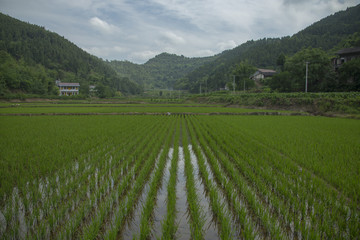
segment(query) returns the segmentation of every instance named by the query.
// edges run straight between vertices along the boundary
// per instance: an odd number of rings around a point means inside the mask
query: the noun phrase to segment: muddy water
[[[173,157],[173,153],[174,149],[170,148],[168,155],[167,162],[165,167],[164,176],[162,183],[162,185],[158,192],[156,205],[154,213],[154,221],[153,230],[152,234],[154,239],[162,237],[161,236],[161,231],[162,227],[161,224],[167,213],[167,205],[166,201],[167,197],[167,187],[170,176],[170,171],[171,161]]]
[[[178,227],[176,234],[176,239],[183,240],[187,240],[191,238],[190,228],[188,222],[188,212],[187,207],[186,184],[186,179],[184,169],[184,163],[185,165],[184,158],[183,147],[179,147],[179,159],[178,166],[176,194],[177,198],[176,204],[177,216],[176,223]]]
[[[209,199],[206,197],[204,185],[202,183],[200,178],[199,169],[197,162],[197,159],[191,145],[188,145],[192,166],[193,164],[194,174],[195,186],[197,190],[197,195],[200,203],[200,207],[202,208],[205,215],[204,234],[205,239],[219,239],[219,235],[217,229],[215,221],[213,221],[213,216],[210,205],[209,204]]]
[[[147,182],[146,182],[140,197],[139,197],[138,201],[134,207],[135,209],[131,217],[129,217],[126,224],[122,235],[122,239],[126,240],[130,240],[135,238],[139,238],[140,234],[140,227],[141,213],[146,200],[147,195],[150,189],[150,184],[155,174],[156,168],[157,167],[155,167],[152,171],[150,177]],[[162,149],[157,157],[155,164],[157,166],[161,155],[162,153]]]

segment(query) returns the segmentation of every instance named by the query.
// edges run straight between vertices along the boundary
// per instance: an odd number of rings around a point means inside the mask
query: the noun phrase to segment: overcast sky
[[[190,57],[196,57],[213,55],[235,47],[249,40],[255,40],[266,37],[279,37],[292,35],[326,16],[360,3],[360,0],[0,0],[0,11],[11,16],[27,22],[42,26],[51,31],[58,33],[88,52],[104,59],[128,60],[137,63],[142,63],[162,52],[167,52]]]

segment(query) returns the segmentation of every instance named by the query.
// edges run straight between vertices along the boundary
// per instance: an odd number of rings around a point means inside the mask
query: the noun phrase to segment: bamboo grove
[[[45,142],[39,142],[41,151],[36,157],[46,166],[53,157],[58,164],[51,167],[51,173],[40,172],[34,177],[31,163],[9,165],[13,172],[3,169],[1,174],[22,174],[23,181],[7,191],[2,191],[0,210],[0,238],[5,239],[319,239],[356,239],[360,234],[360,206],[358,175],[360,150],[358,121],[349,119],[334,119],[298,116],[208,116],[173,114],[172,115],[132,116],[37,116],[33,117],[13,116],[2,117],[8,129],[1,128],[1,147],[17,149],[17,163],[26,162],[26,140],[30,146],[34,136],[24,132],[25,128],[34,129],[37,123],[43,126],[35,129],[49,134],[56,125],[66,133],[59,131],[55,137],[60,138],[55,147]],[[24,138],[24,149],[10,146],[21,134]],[[9,133],[19,121],[26,125],[12,138]],[[71,133],[80,140],[70,142],[72,152],[67,152],[67,139]],[[4,150],[1,158],[3,162],[14,156]],[[26,165],[27,171],[14,171]],[[54,122],[47,125],[42,123],[50,119]],[[2,178],[1,187],[8,184]]]

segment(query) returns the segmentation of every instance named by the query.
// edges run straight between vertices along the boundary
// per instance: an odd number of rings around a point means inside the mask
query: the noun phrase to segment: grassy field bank
[[[240,92],[236,94],[223,93],[223,94],[216,93],[200,96],[202,95],[195,96],[191,98],[194,102],[198,102],[214,104],[214,103],[221,104],[237,105],[251,107],[258,107],[272,109],[278,109],[298,111],[305,111],[313,114],[324,115],[345,114],[360,115],[360,92],[338,93],[244,93]]]

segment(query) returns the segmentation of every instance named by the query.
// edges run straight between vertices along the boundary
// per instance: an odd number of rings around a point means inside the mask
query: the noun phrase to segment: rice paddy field
[[[0,239],[360,239],[360,120],[353,119],[306,116],[276,115],[256,115],[224,114],[257,111],[248,109],[226,108],[219,106],[151,105],[121,106],[113,105],[85,106],[81,105],[43,106],[10,106],[3,104],[0,110]],[[67,115],[63,113],[99,113],[92,115]],[[118,114],[110,115],[101,113],[126,113],[140,112],[145,114]]]

